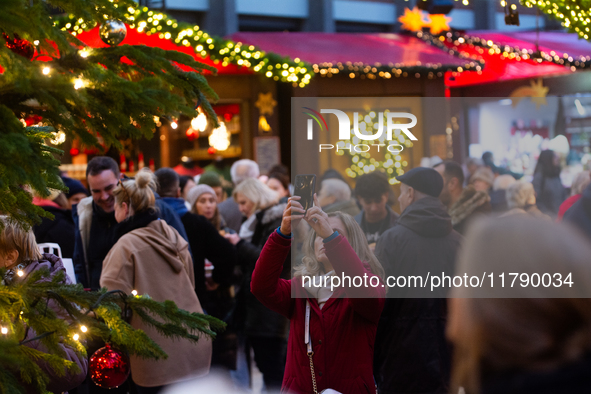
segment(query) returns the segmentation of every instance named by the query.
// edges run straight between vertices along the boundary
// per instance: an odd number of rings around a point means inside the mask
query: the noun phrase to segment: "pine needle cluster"
[[[138,316],[144,323],[157,329],[160,334],[168,338],[185,338],[195,342],[204,337],[214,338],[218,332],[225,328],[225,324],[212,316],[180,310],[172,301],[158,302],[147,296],[123,294],[119,291],[107,292],[105,288],[97,292],[86,292],[81,285],[64,285],[65,275],[62,271],[50,277],[48,269],[41,269],[33,272],[23,280],[7,285],[0,285],[0,325],[3,331],[0,335],[0,393],[25,392],[23,384],[33,388],[37,392],[44,392],[49,376],[40,368],[39,363],[45,364],[61,377],[68,371],[76,373],[78,368],[76,364],[66,359],[61,343],[86,355],[84,344],[86,340],[99,338],[117,348],[139,357],[155,359],[168,358],[163,351],[144,331],[134,329],[127,321],[131,314]],[[23,346],[31,341],[38,341],[46,351],[40,351],[38,346],[33,347]],[[5,270],[0,270],[0,277],[4,276]]]

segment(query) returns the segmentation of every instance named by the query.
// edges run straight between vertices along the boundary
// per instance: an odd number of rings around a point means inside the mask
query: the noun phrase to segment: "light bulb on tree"
[[[205,114],[200,111],[199,110],[199,115],[195,118],[192,119],[191,123],[191,127],[195,130],[202,132],[206,129],[207,125],[207,119],[205,115]]]
[[[80,325],[80,330],[84,333],[88,331],[86,330],[88,330],[86,326],[82,325],[81,327]]]
[[[54,134],[54,138],[53,138],[49,141],[54,145],[59,145],[65,142],[66,140],[66,135],[63,131],[59,131],[55,133]]]
[[[45,67],[42,69],[42,73],[45,75],[49,75],[50,71],[51,71],[50,67]]]
[[[219,151],[223,151],[227,149],[230,145],[230,134],[228,131],[224,122],[220,122],[220,127],[214,129],[208,139],[210,146],[214,148]]]
[[[173,129],[177,129],[178,127],[178,123],[176,121],[172,121],[170,124],[171,128]]]
[[[77,90],[83,87],[84,87],[84,83],[81,78],[76,78],[74,82],[74,88]]]
[[[4,327],[3,326],[0,330],[1,333],[5,335],[8,333],[8,328]]]

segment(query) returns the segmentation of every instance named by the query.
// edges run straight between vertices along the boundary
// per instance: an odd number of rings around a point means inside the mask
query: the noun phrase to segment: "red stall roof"
[[[458,87],[521,79],[537,78],[569,74],[580,68],[587,68],[591,59],[591,43],[578,39],[576,34],[557,32],[506,32],[484,31],[470,31],[453,37],[445,42],[446,46],[469,56],[484,60],[485,67],[481,73],[469,72],[452,74],[448,74],[446,80],[446,87]],[[540,51],[541,59],[530,58],[538,50]],[[519,55],[527,54],[526,58],[522,56],[504,56],[503,52]],[[502,52],[491,54],[490,49],[496,47]],[[465,39],[458,41],[459,36]]]
[[[127,34],[121,44],[136,45],[144,45],[152,47],[158,47],[167,50],[175,50],[193,56],[196,60],[216,68],[218,74],[254,74],[254,72],[249,68],[230,63],[225,67],[219,62],[212,61],[209,56],[203,57],[196,53],[195,48],[175,44],[171,39],[159,38],[157,34],[149,35],[144,33],[140,33],[135,29],[131,29],[128,25]],[[99,35],[99,26],[77,34],[77,38],[89,46],[95,48],[107,47],[108,45],[103,42]],[[186,67],[182,67],[185,71],[189,71]]]
[[[311,33],[299,32],[293,33],[279,32],[257,33],[239,32],[228,37],[232,40],[258,46],[263,50],[294,58],[298,58],[307,62],[320,65],[327,63],[360,63],[370,65],[397,65],[401,68],[408,67],[416,67],[451,66],[455,68],[464,66],[472,61],[454,56],[428,44],[422,40],[410,35],[393,33],[371,34],[323,33]]]

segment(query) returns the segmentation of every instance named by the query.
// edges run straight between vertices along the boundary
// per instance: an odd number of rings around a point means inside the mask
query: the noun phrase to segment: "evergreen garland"
[[[536,7],[548,15],[558,20],[571,32],[577,34],[580,38],[591,41],[591,0],[520,0],[523,5],[530,8]]]

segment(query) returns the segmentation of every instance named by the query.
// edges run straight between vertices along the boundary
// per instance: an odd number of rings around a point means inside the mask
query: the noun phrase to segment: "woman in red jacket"
[[[372,370],[374,342],[378,323],[384,303],[383,269],[374,254],[370,251],[365,236],[353,218],[347,214],[336,212],[328,215],[319,208],[315,195],[315,206],[307,211],[304,218],[313,230],[304,246],[305,257],[301,266],[297,267],[294,278],[290,280],[280,279],[283,263],[290,252],[292,228],[304,213],[298,196],[290,198],[283,215],[281,226],[268,239],[261,253],[252,276],[251,291],[265,306],[291,319],[287,361],[281,392],[298,393],[316,393],[329,388],[345,394],[376,393]],[[343,275],[365,279],[368,287],[331,287],[333,276],[343,279]],[[307,305],[309,305],[309,334],[305,330]]]

